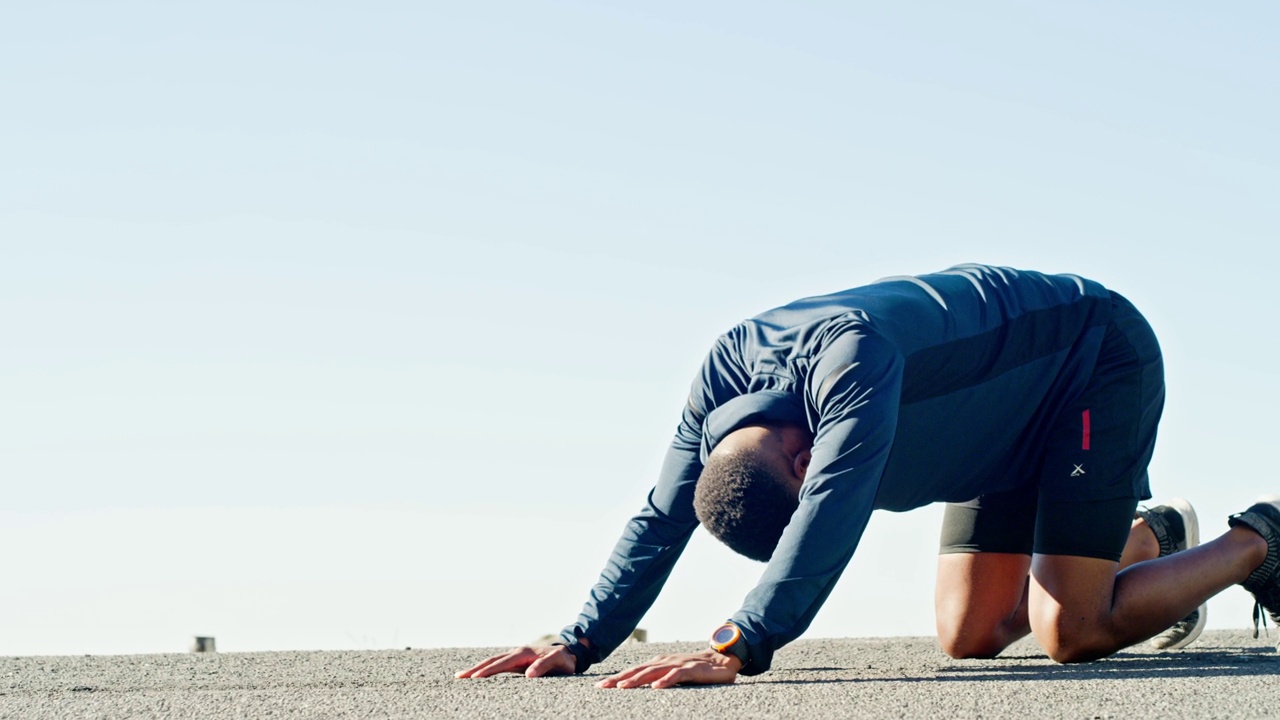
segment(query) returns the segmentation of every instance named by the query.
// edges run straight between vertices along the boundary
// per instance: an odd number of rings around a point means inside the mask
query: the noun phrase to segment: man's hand
[[[545,646],[529,647],[522,647],[485,659],[469,669],[456,673],[455,678],[481,678],[505,672],[522,672],[528,677],[532,678],[547,675],[568,675],[574,672],[576,665],[576,658],[564,646]]]
[[[729,684],[734,683],[742,662],[737,658],[708,649],[697,653],[684,653],[659,656],[648,662],[613,675],[597,683],[597,687],[629,689],[649,685],[657,690],[683,684]]]

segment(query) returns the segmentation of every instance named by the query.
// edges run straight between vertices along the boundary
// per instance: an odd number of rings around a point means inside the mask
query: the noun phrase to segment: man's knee
[[[963,632],[945,632],[939,629],[939,641],[942,651],[954,659],[987,659],[995,657],[1004,649],[1005,645],[999,635],[993,631],[985,633]]]
[[[1032,632],[1041,646],[1051,659],[1060,663],[1084,662],[1098,659],[1114,652],[1116,633],[1112,608],[1117,562],[1089,557],[1038,555],[1034,558],[1029,601],[1029,619]]]
[[[1025,601],[1030,558],[1026,555],[997,553],[958,553],[940,555],[935,601],[936,621],[941,649],[953,658],[990,658],[998,654],[1013,641],[1025,635],[1028,631]]]
[[[1110,654],[1105,645],[1100,644],[1081,634],[1069,634],[1064,636],[1058,636],[1047,641],[1036,636],[1041,646],[1053,661],[1063,664],[1086,662],[1097,660]]]
[[[1031,624],[1034,637],[1049,657],[1056,662],[1066,664],[1092,661],[1108,655],[1113,651],[1109,636],[1105,629],[1105,619],[1088,614],[1072,613],[1058,607],[1048,612],[1033,613]]]
[[[939,644],[943,652],[954,659],[985,659],[995,657],[1010,643],[1010,632],[1000,621],[990,621],[984,622],[975,617],[951,616],[941,612],[937,618],[937,628]]]

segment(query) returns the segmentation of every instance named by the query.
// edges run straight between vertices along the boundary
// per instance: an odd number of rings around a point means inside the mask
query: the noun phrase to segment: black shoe
[[[1137,511],[1137,516],[1144,520],[1155,536],[1160,547],[1159,556],[1163,557],[1199,545],[1198,520],[1194,509],[1187,501],[1176,497],[1167,504]],[[1173,650],[1187,646],[1199,637],[1207,623],[1207,605],[1203,604],[1186,617],[1147,642],[1156,649]]]
[[[1255,531],[1267,541],[1268,553],[1266,558],[1241,585],[1255,597],[1255,606],[1253,611],[1254,637],[1258,637],[1258,624],[1266,625],[1266,617],[1263,611],[1270,615],[1272,622],[1280,626],[1280,495],[1270,495],[1260,498],[1247,510],[1229,517],[1230,527],[1246,526]]]

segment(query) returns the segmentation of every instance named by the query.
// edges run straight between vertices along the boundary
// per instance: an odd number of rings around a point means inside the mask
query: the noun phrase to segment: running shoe
[[[1135,514],[1144,520],[1155,536],[1159,544],[1159,558],[1199,545],[1198,520],[1194,509],[1186,500],[1175,498],[1166,504],[1147,509],[1141,509]],[[1148,644],[1159,650],[1175,650],[1187,646],[1199,637],[1207,623],[1207,604],[1202,604],[1183,619],[1149,640]]]
[[[1255,605],[1253,610],[1254,638],[1258,637],[1259,622],[1266,628],[1266,614],[1270,615],[1272,622],[1280,626],[1280,495],[1269,495],[1258,499],[1248,510],[1228,517],[1230,527],[1246,526],[1254,530],[1268,542],[1268,553],[1266,559],[1240,584],[1255,597]]]

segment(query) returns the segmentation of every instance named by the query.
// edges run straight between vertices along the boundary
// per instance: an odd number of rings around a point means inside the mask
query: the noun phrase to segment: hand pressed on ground
[[[481,678],[508,672],[522,672],[529,678],[551,675],[565,675],[574,673],[577,659],[563,646],[523,646],[488,658],[467,669],[455,674],[455,678]]]
[[[649,685],[657,690],[683,684],[730,684],[735,682],[741,663],[737,658],[708,649],[697,653],[681,653],[658,656],[651,660],[608,677],[598,683],[596,687],[628,689]]]

